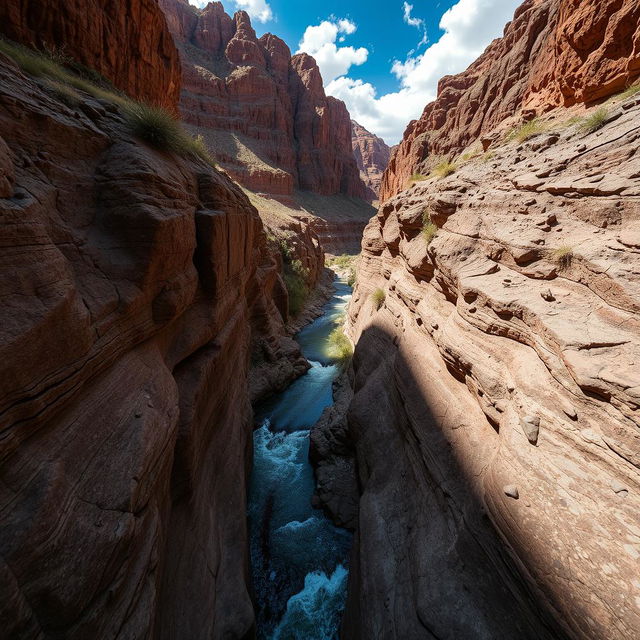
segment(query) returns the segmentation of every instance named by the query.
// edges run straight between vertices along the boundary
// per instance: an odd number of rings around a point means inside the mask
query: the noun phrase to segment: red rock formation
[[[41,49],[55,50],[100,73],[118,88],[136,99],[177,109],[181,80],[178,53],[168,30],[165,18],[156,0],[134,0],[130,2],[111,0],[10,0],[0,3],[0,32],[12,40]]]
[[[304,54],[292,57],[288,46],[273,34],[266,34],[258,40],[246,12],[238,11],[231,20],[219,2],[211,2],[201,11],[182,0],[160,0],[171,30],[181,51],[184,82],[181,100],[181,111],[186,122],[202,135],[223,167],[242,184],[254,191],[280,195],[291,195],[296,188],[326,195],[341,194],[365,198],[366,188],[360,179],[352,152],[349,116],[343,102],[325,95],[319,70],[313,58]]]
[[[385,200],[404,189],[410,176],[415,173],[427,173],[433,157],[454,155],[481,136],[490,132],[506,119],[520,112],[528,118],[559,106],[570,106],[579,102],[589,103],[621,90],[640,75],[640,5],[634,0],[526,0],[515,13],[513,21],[506,26],[503,38],[494,41],[480,58],[460,75],[443,77],[438,85],[438,98],[426,107],[420,119],[409,124],[399,147],[392,157],[382,182],[381,199]]]
[[[237,185],[204,163],[157,151],[133,138],[116,106],[84,96],[71,108],[0,56],[0,370],[0,471],[0,617],[6,638],[146,638],[249,637],[254,615],[247,587],[248,566],[245,493],[252,433],[251,390],[256,394],[281,386],[306,369],[295,344],[284,332],[287,297],[257,213]],[[250,372],[250,361],[266,363]]]
[[[382,139],[369,132],[355,121],[351,119],[352,133],[352,146],[357,165],[362,179],[370,191],[370,200],[377,200],[379,195],[381,182],[383,173],[389,161],[391,150]]]
[[[603,127],[589,133],[563,109],[548,115],[545,130],[527,141],[496,144],[490,162],[478,158],[461,164],[452,176],[424,180],[385,203],[367,227],[346,327],[355,343],[351,400],[337,416],[326,415],[311,452],[320,465],[318,495],[339,521],[357,526],[342,638],[425,638],[449,638],[590,639],[627,640],[640,637],[640,605],[638,515],[640,507],[640,159],[640,96],[612,99]]]

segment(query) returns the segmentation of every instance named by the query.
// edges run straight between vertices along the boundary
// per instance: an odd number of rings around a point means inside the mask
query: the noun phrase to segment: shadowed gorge
[[[0,10],[0,637],[17,640],[636,640],[640,635],[640,12],[636,0],[527,0],[473,64],[439,80],[437,95],[392,149],[381,137],[376,115],[389,98],[343,72],[345,55],[365,74],[375,63],[375,48],[410,33],[423,38],[404,61],[389,61],[390,72],[402,84],[397,111],[408,114],[417,89],[407,79],[454,39],[461,15],[482,38],[497,1],[461,0],[371,7],[348,1],[338,14],[300,28],[310,7],[281,1],[192,4],[187,1],[6,0]],[[266,31],[280,25],[288,42]],[[427,40],[438,26],[444,35],[434,44]]]

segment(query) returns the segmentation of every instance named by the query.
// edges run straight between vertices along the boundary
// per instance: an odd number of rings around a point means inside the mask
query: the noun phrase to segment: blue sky
[[[438,81],[444,74],[461,72],[480,54],[493,38],[500,36],[506,23],[522,0],[343,0],[326,0],[322,3],[293,0],[221,0],[229,14],[241,8],[248,12],[258,36],[269,31],[285,40],[294,54],[301,50],[314,55],[320,67],[327,92],[345,101],[353,118],[391,144],[397,143],[410,120],[419,117],[425,105],[435,97]]]

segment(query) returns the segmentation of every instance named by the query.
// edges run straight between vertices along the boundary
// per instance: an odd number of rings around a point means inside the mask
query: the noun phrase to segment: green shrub
[[[343,327],[336,327],[330,334],[328,338],[328,347],[327,349],[329,357],[342,362],[345,362],[349,360],[353,354],[353,348],[351,342],[344,332]]]
[[[300,313],[304,306],[309,294],[309,287],[307,283],[309,276],[309,270],[303,266],[299,259],[289,260],[285,260],[284,269],[284,281],[288,292],[289,308],[290,315],[296,316]]]
[[[386,298],[385,292],[380,287],[371,294],[371,298],[376,309],[379,310],[383,304]]]
[[[428,246],[437,234],[438,228],[428,217],[425,217],[422,228],[422,234]]]
[[[589,116],[583,119],[580,128],[582,132],[586,134],[594,132],[602,127],[605,123],[608,117],[608,111],[606,107],[601,107]]]
[[[442,161],[435,166],[432,173],[437,177],[441,179],[446,177],[454,173],[457,168],[455,164],[447,161]]]
[[[552,252],[551,256],[551,260],[557,264],[563,267],[567,267],[570,265],[574,255],[573,248],[567,245],[563,245]]]
[[[140,103],[131,103],[125,110],[129,127],[134,135],[160,150],[180,152],[185,150],[184,142],[186,137],[177,119],[165,109]]]
[[[520,143],[522,143],[535,136],[545,131],[546,127],[538,118],[534,118],[534,119],[519,126],[511,130],[506,136],[505,141],[509,142],[515,140]]]
[[[356,269],[353,267],[351,267],[348,274],[347,279],[347,285],[352,288],[355,284],[357,275],[356,273]]]

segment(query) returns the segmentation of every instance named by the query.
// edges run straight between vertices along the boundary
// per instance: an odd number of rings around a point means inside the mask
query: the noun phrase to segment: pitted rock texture
[[[389,162],[391,150],[382,139],[368,131],[356,122],[351,119],[352,135],[352,144],[355,158],[362,179],[370,191],[369,198],[373,200],[378,200],[382,176]]]
[[[492,161],[470,160],[448,178],[423,181],[384,204],[365,232],[356,288],[348,312],[348,331],[355,342],[353,398],[345,415],[359,473],[360,501],[344,631],[345,638],[564,638],[627,640],[640,636],[640,585],[638,581],[640,485],[640,166],[640,98],[634,97],[614,103],[604,127],[586,134],[560,109],[544,134],[496,147]],[[330,487],[331,474],[324,472],[325,505],[344,494],[345,486]],[[438,227],[430,242],[421,229],[429,221]],[[371,294],[380,288],[386,296],[377,311]]]
[[[237,185],[203,163],[156,151],[130,136],[117,107],[87,97],[70,109],[4,59],[0,60],[0,352],[0,615],[3,638],[243,638],[253,631],[253,610],[247,587],[248,566],[245,491],[250,459],[252,427],[251,396],[282,386],[309,366],[285,331],[287,296],[258,214]]]
[[[211,2],[201,11],[182,0],[160,0],[181,53],[183,69],[183,85],[180,107],[184,119],[203,137],[219,162],[240,183],[253,191],[279,195],[291,195],[295,189],[327,195],[338,194],[366,198],[366,187],[360,178],[352,151],[350,117],[343,102],[325,95],[319,69],[313,58],[305,54],[292,56],[285,42],[270,33],[258,39],[247,14],[240,10],[232,18],[226,14],[220,2]]]
[[[439,82],[437,99],[426,106],[420,119],[409,124],[382,180],[381,202],[404,190],[411,175],[417,173],[427,174],[438,158],[457,154],[471,143],[490,133],[502,122],[519,114],[527,120],[557,107],[592,102],[622,90],[640,76],[640,5],[634,0],[527,0],[516,10],[513,20],[505,27],[504,38],[495,40],[467,70],[455,76],[445,76]]]
[[[27,46],[51,51],[70,57],[103,75],[116,87],[136,99],[177,110],[181,80],[179,55],[157,0],[134,0],[127,2],[111,0],[9,0],[0,4],[0,33]]]

